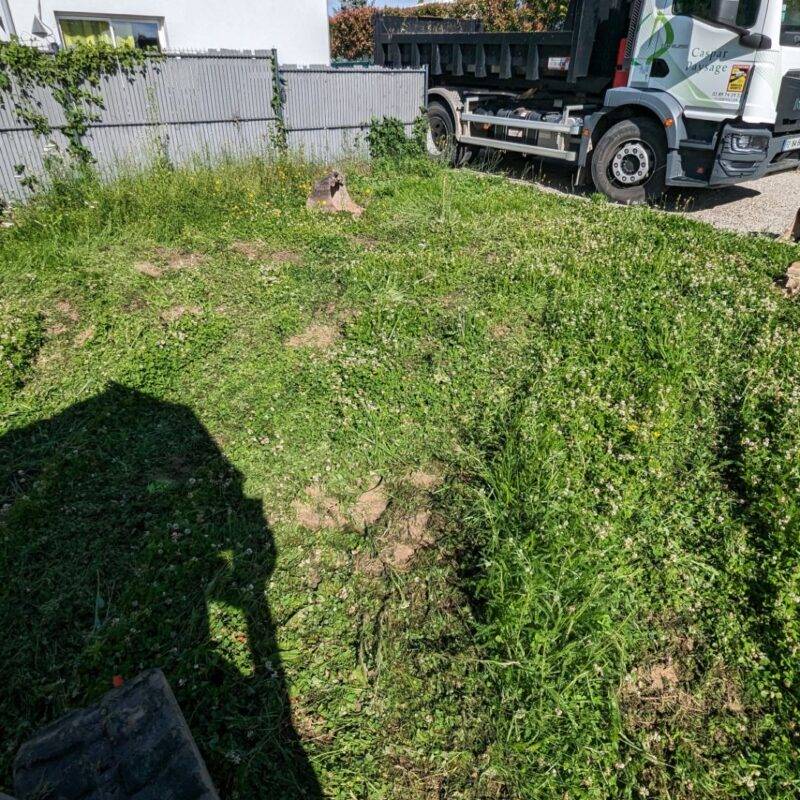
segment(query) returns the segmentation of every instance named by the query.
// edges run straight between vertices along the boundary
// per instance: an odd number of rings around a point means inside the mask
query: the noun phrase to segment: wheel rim
[[[433,116],[429,118],[428,145],[429,152],[434,155],[442,155],[447,151],[450,136],[444,121],[440,116]]]
[[[608,178],[616,187],[629,188],[642,185],[648,181],[653,173],[656,161],[654,152],[648,144],[640,140],[632,140],[622,144],[611,160],[608,170]]]

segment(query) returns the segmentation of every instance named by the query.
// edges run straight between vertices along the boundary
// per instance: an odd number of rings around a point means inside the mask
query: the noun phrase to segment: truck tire
[[[433,100],[428,106],[428,125],[427,150],[430,157],[435,160],[444,162],[456,166],[463,166],[472,156],[472,149],[459,145],[456,139],[454,122],[449,110],[444,104]]]
[[[667,148],[663,131],[657,123],[641,116],[615,123],[602,135],[591,157],[591,175],[596,188],[615,202],[626,204],[641,204],[655,201],[662,196],[665,188]]]

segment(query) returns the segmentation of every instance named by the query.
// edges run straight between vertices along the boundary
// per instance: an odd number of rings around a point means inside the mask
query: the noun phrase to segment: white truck
[[[566,19],[556,30],[527,33],[489,33],[475,21],[378,16],[375,31],[375,62],[397,67],[428,66],[428,111],[432,152],[462,160],[477,148],[493,148],[574,164],[578,180],[592,180],[597,189],[619,203],[645,202],[660,196],[666,187],[714,187],[743,182],[772,172],[800,167],[800,0],[571,0]]]

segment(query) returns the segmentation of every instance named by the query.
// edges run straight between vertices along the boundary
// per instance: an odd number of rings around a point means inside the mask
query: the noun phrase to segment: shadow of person
[[[96,701],[108,689],[115,674],[131,677],[146,667],[161,666],[172,685],[222,798],[319,798],[322,793],[292,724],[289,700],[266,593],[277,555],[260,503],[244,496],[241,474],[235,470],[191,410],[118,385],[47,420],[8,433],[0,439],[0,675],[0,786],[11,787],[11,762],[19,744],[37,728],[74,708]]]

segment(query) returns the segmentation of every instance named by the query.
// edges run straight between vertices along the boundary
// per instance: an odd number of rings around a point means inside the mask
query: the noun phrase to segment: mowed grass
[[[101,696],[114,677],[161,665],[173,686],[223,798],[793,798],[800,792],[797,729],[800,669],[800,305],[776,284],[797,250],[765,239],[720,233],[677,216],[557,197],[493,178],[416,163],[349,168],[351,192],[367,209],[362,219],[308,213],[304,200],[316,170],[292,163],[255,163],[188,172],[158,171],[109,184],[68,184],[16,215],[14,226],[0,232],[0,631],[0,788],[11,789],[11,759],[35,728]]]

